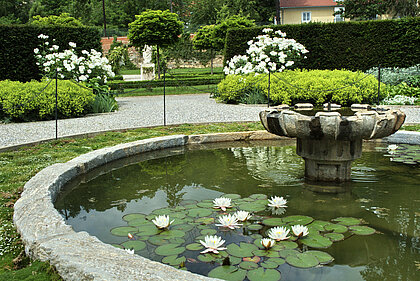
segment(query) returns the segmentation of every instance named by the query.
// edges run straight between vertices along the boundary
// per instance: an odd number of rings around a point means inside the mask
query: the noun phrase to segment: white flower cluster
[[[49,37],[46,35],[41,34],[37,37],[43,40],[42,46],[34,49],[35,56],[37,60],[37,64],[45,74],[47,77],[54,78],[56,69],[58,72],[58,77],[62,79],[73,79],[77,81],[89,81],[93,79],[97,79],[106,82],[107,77],[112,77],[116,74],[114,74],[107,58],[102,56],[102,53],[92,49],[90,51],[82,50],[82,56],[78,56],[75,52],[76,43],[72,42],[69,42],[70,49],[59,52],[59,45],[52,45],[48,47],[51,44],[47,41]]]
[[[285,34],[279,30],[273,32],[272,28],[266,28],[261,31],[263,31],[264,35],[260,35],[248,42],[249,47],[247,50],[247,55],[241,55],[235,56],[229,61],[224,69],[225,74],[239,74],[281,72],[288,67],[292,66],[302,55],[308,53],[308,50],[301,44],[292,39],[287,39]]]
[[[382,103],[386,105],[413,105],[416,103],[417,99],[416,97],[412,97],[401,95],[396,95],[392,97],[388,96],[388,97],[384,99]]]

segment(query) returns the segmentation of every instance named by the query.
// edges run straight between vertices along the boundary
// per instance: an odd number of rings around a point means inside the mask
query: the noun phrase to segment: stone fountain
[[[260,112],[260,118],[263,125],[267,131],[276,135],[297,138],[296,153],[305,160],[305,177],[309,180],[313,181],[336,182],[343,182],[351,180],[351,164],[353,160],[361,157],[362,151],[362,140],[382,138],[390,135],[394,133],[401,127],[405,120],[405,114],[399,110],[382,109],[380,110],[362,110],[358,111],[352,116],[343,116],[338,112],[318,112],[313,116],[307,116],[291,110],[283,110],[273,109]]]

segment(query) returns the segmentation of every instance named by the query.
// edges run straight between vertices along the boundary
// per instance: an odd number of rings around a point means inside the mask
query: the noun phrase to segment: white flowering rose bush
[[[37,64],[46,77],[55,78],[55,72],[58,71],[58,78],[63,79],[73,79],[82,82],[90,82],[98,81],[106,83],[108,77],[112,77],[116,74],[114,74],[107,58],[102,56],[102,53],[92,49],[90,51],[82,50],[81,55],[77,55],[75,51],[76,43],[70,42],[68,48],[69,49],[61,50],[59,46],[54,44],[55,39],[49,40],[49,36],[41,34],[37,37],[43,41],[40,47],[34,49],[34,53],[37,60]]]
[[[235,56],[228,61],[224,70],[225,74],[246,74],[253,73],[257,74],[273,72],[280,72],[294,65],[296,61],[306,57],[304,55],[309,51],[301,44],[292,39],[287,39],[286,34],[280,31],[274,31],[270,28],[266,28],[262,30],[264,34],[256,37],[248,42],[249,47],[246,51],[247,55],[239,55]]]

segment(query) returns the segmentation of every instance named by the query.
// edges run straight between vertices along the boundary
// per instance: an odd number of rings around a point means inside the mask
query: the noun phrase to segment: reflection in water
[[[204,150],[197,150],[193,148],[181,149],[152,153],[110,164],[80,178],[69,186],[56,202],[57,209],[77,231],[86,231],[107,243],[121,243],[122,238],[111,235],[109,230],[114,227],[123,225],[122,216],[131,213],[143,213],[148,214],[155,209],[167,206],[174,207],[184,200],[214,199],[224,193],[238,193],[245,197],[255,193],[261,193],[287,197],[288,207],[285,214],[279,216],[299,214],[308,215],[320,220],[329,220],[342,216],[361,217],[380,233],[370,236],[354,236],[337,243],[327,250],[336,260],[332,266],[302,270],[283,264],[280,269],[284,280],[420,280],[420,270],[417,266],[420,262],[420,193],[418,189],[420,185],[420,168],[392,163],[378,151],[365,146],[362,158],[353,163],[352,182],[347,184],[348,192],[333,194],[311,192],[311,184],[303,182],[303,161],[294,152],[294,147],[290,145],[280,146],[256,146],[247,144],[242,147],[235,147],[215,149],[211,147]]]

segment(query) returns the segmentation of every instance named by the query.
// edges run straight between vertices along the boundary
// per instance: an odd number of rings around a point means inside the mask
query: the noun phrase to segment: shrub
[[[55,118],[55,83],[54,79],[43,91],[41,90],[48,84],[49,80],[44,80],[40,82],[34,81],[24,83],[15,81],[6,80],[0,82],[0,111],[2,116],[17,121],[49,120]],[[58,116],[61,118],[67,118],[81,116],[87,113],[94,98],[92,91],[82,88],[70,81],[62,80],[58,80]]]
[[[307,102],[319,105],[329,101],[343,105],[350,105],[354,103],[374,103],[377,99],[377,91],[378,81],[374,76],[365,74],[361,72],[354,72],[343,70],[287,70],[281,73],[271,74],[270,81],[270,99],[276,104],[295,104],[301,102]],[[243,100],[244,96],[248,93],[256,89],[264,92],[267,97],[268,93],[268,75],[256,75],[252,74],[247,76],[229,75],[218,85],[218,99],[230,103],[237,103]],[[383,86],[381,96],[385,96],[385,91]]]
[[[387,85],[386,89],[387,95],[391,97],[399,95],[400,96],[416,97],[420,97],[420,88],[418,87],[413,87],[404,82],[401,83],[397,85]]]
[[[33,20],[30,24],[41,26],[53,26],[74,27],[84,27],[83,23],[79,20],[73,17],[72,17],[67,13],[62,13],[58,16],[55,15],[51,15],[46,17],[42,17],[39,15],[33,16]]]
[[[106,94],[100,93],[96,95],[95,96],[93,103],[92,101],[91,108],[91,112],[96,113],[102,113],[116,111],[114,110],[118,109],[118,104],[113,95],[109,94]]]
[[[381,82],[392,85],[397,85],[403,82],[410,83],[410,85],[416,86],[419,82],[416,81],[420,80],[419,76],[420,74],[420,64],[405,68],[381,68]],[[368,70],[367,72],[378,77],[378,67],[375,67]]]

